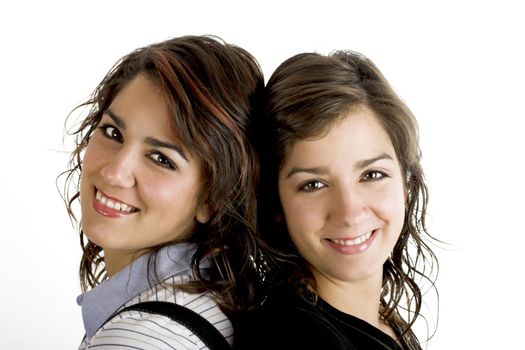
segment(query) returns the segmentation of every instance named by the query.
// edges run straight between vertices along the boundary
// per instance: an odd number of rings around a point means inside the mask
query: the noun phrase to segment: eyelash
[[[104,137],[105,137],[111,140],[115,140],[117,142],[122,143],[123,139],[121,134],[119,130],[115,126],[108,124],[104,124],[98,127],[101,131]],[[108,130],[109,130],[112,129],[116,132],[119,134],[117,135],[111,134],[108,134]]]
[[[363,182],[370,182],[379,181],[385,178],[389,177],[385,172],[377,170],[370,170],[366,172],[365,172],[362,177],[361,176]],[[375,176],[378,175],[380,176],[377,178],[370,178],[371,175]]]
[[[178,168],[174,162],[170,158],[166,156],[162,153],[157,151],[153,151],[146,154],[149,159],[157,165],[163,168],[170,170],[177,170]],[[119,143],[123,143],[123,139],[122,135],[118,129],[118,128],[110,124],[104,124],[98,127],[101,131],[104,137]],[[113,132],[110,130],[113,129]]]
[[[147,156],[156,164],[161,167],[165,168],[169,170],[177,170],[178,168],[174,162],[172,161],[166,156],[160,152],[154,151],[147,154]],[[158,156],[157,158],[155,157]],[[161,159],[160,161],[158,160]]]
[[[328,186],[325,182],[315,179],[317,180],[309,180],[300,184],[298,187],[298,192],[314,192],[319,190]],[[389,177],[385,172],[377,170],[371,170],[364,173],[361,178],[361,182],[372,182],[379,181],[385,178]]]
[[[309,180],[309,181],[301,183],[298,187],[298,191],[301,192],[314,192],[319,190],[327,186],[327,184],[322,181],[318,180]],[[310,185],[314,185],[314,184],[318,186],[322,184],[322,187],[313,187]]]

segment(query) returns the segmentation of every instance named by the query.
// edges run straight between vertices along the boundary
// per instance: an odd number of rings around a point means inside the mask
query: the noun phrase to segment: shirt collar
[[[90,339],[101,326],[120,308],[126,303],[142,292],[152,287],[157,281],[155,275],[161,281],[172,276],[191,274],[191,260],[197,245],[189,243],[182,243],[161,248],[157,253],[155,264],[152,253],[143,255],[119,272],[96,287],[78,296],[76,301],[82,307],[82,315],[87,338]],[[209,267],[201,265],[201,268]]]

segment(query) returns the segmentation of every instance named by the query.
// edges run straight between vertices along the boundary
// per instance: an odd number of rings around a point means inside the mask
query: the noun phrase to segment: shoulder
[[[199,342],[195,335],[185,327],[165,316],[135,311],[126,311],[114,317],[110,320],[90,339],[88,348],[106,348],[118,347],[140,349],[199,349]]]
[[[89,341],[89,347],[113,347],[117,346],[140,349],[207,349],[202,341],[191,331],[183,325],[171,319],[167,316],[132,310],[120,312],[108,321]],[[158,285],[153,288],[137,296],[124,306],[128,306],[147,301],[159,301],[175,303],[188,308],[205,318],[218,329],[221,334],[231,343],[233,342],[233,328],[231,322],[211,296],[206,293],[194,294],[186,293],[176,289],[170,289]]]
[[[297,348],[320,349],[348,349],[345,340],[338,336],[337,330],[318,312],[315,306],[305,303],[298,303],[294,304],[264,307],[257,311],[245,312],[231,316],[235,331],[235,347],[241,349],[288,349]]]
[[[162,285],[159,284],[135,297],[128,303],[125,306],[131,305],[146,301],[158,301],[169,302],[183,306],[195,312],[206,319],[211,323],[227,338],[231,338],[233,333],[233,328],[229,319],[219,306],[210,293],[188,293],[176,288],[176,284],[186,282],[189,276],[178,276],[164,281]]]

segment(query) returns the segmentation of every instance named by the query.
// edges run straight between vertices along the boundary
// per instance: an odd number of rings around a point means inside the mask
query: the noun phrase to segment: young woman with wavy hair
[[[397,95],[379,70],[369,59],[358,53],[349,51],[337,51],[326,56],[315,53],[298,54],[282,63],[271,76],[266,87],[265,108],[254,123],[257,147],[261,162],[261,187],[259,193],[259,223],[262,237],[278,252],[267,261],[277,263],[266,277],[271,286],[267,300],[257,312],[248,313],[239,318],[236,346],[242,349],[420,349],[420,342],[412,329],[423,304],[422,284],[430,280],[432,284],[437,270],[437,260],[428,243],[430,238],[425,223],[428,194],[420,161],[421,157],[416,120],[409,109]]]
[[[257,255],[255,230],[256,220],[255,186],[258,174],[258,164],[252,147],[248,141],[249,121],[264,81],[258,62],[245,50],[211,36],[183,36],[139,48],[120,59],[102,80],[88,101],[80,106],[89,108],[87,115],[75,130],[76,144],[66,176],[64,195],[70,216],[75,220],[75,203],[80,202],[79,233],[83,254],[80,266],[80,280],[83,293],[77,300],[81,306],[86,334],[80,348],[107,348],[122,347],[146,349],[176,348],[197,349],[207,348],[193,330],[163,315],[135,310],[121,312],[123,308],[145,301],[158,301],[181,305],[204,317],[232,344],[232,325],[225,312],[251,304],[258,279],[254,264]]]

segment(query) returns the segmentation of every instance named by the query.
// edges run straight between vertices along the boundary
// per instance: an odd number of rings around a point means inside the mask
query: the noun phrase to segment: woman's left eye
[[[166,169],[175,170],[177,169],[177,167],[173,161],[172,161],[161,153],[156,152],[154,153],[150,153],[148,156],[150,159],[160,166],[166,168]]]
[[[365,173],[362,178],[363,181],[377,181],[387,177],[387,175],[381,171],[373,170]]]

